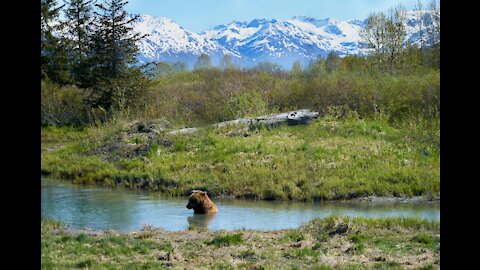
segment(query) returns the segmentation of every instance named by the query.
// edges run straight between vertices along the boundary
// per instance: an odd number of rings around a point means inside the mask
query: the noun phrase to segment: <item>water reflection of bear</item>
[[[208,230],[208,226],[213,218],[216,216],[216,212],[212,214],[195,214],[192,216],[187,217],[187,218],[189,229],[206,230]]]
[[[189,229],[208,229],[208,225],[214,217],[218,211],[216,205],[212,202],[208,196],[207,192],[199,190],[193,190],[189,198],[188,203],[186,207],[194,210],[194,215],[187,218],[189,225]]]

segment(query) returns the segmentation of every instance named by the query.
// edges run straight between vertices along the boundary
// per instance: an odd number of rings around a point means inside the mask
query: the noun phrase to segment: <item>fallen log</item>
[[[318,117],[319,113],[317,112],[312,112],[308,109],[299,110],[277,114],[271,114],[258,117],[250,118],[242,118],[229,121],[221,122],[213,125],[216,127],[222,127],[242,124],[253,125],[260,124],[264,124],[270,127],[276,126],[283,123],[290,125],[308,124],[311,120]],[[192,133],[197,131],[197,128],[185,128],[178,130],[170,131],[169,134],[175,134]]]
[[[242,118],[234,120],[222,122],[214,125],[220,127],[231,125],[244,124],[257,124],[262,123],[268,125],[274,125],[285,122],[290,125],[305,124],[309,123],[311,119],[318,117],[319,113],[317,112],[312,112],[307,109],[301,109],[303,110],[294,111],[283,113],[277,114],[273,114],[252,118]]]

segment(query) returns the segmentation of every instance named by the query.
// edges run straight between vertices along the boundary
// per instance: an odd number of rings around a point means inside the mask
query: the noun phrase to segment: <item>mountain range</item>
[[[269,61],[278,64],[287,69],[291,68],[294,61],[298,60],[305,64],[319,56],[325,57],[330,52],[335,52],[341,56],[348,55],[364,55],[370,52],[367,45],[363,42],[360,33],[365,25],[365,20],[348,20],[344,21],[330,18],[324,19],[319,19],[303,16],[296,16],[290,19],[283,20],[271,19],[255,19],[249,22],[242,22],[234,21],[228,24],[220,25],[201,33],[195,33],[184,28],[169,18],[146,15],[141,15],[138,21],[134,26],[134,31],[148,35],[138,43],[140,51],[138,58],[140,62],[164,61],[169,62],[182,61],[192,67],[202,53],[206,53],[211,57],[213,65],[217,65],[225,54],[230,55],[234,64],[243,67],[251,67],[263,61]],[[414,44],[419,42],[419,26],[421,22],[414,11],[407,11],[407,18],[405,25],[407,35],[406,39]],[[426,11],[422,13],[424,29],[431,27],[432,21],[430,12]]]

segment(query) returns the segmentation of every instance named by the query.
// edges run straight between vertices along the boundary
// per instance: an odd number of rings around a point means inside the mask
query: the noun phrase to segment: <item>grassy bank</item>
[[[112,231],[70,231],[59,222],[43,220],[41,236],[42,256],[42,269],[440,269],[440,225],[438,221],[429,221],[413,218],[404,219],[398,218],[368,219],[331,216],[324,219],[315,219],[298,229],[271,231],[238,230],[229,232],[221,231],[198,231],[192,230],[173,232],[147,227],[140,231],[124,233]]]
[[[42,173],[53,177],[71,180],[76,183],[90,183],[113,186],[118,185],[164,192],[173,195],[188,195],[192,188],[206,189],[213,196],[230,196],[240,198],[281,199],[289,200],[346,199],[371,195],[380,196],[422,196],[435,199],[439,199],[440,173],[440,149],[439,120],[424,120],[417,118],[394,123],[385,115],[380,113],[368,118],[360,118],[356,113],[335,108],[307,125],[270,128],[262,126],[238,126],[222,128],[204,127],[198,133],[173,135],[168,133],[173,127],[166,125],[158,133],[138,132],[143,124],[132,125],[127,121],[119,121],[106,125],[81,129],[52,127],[42,128]]]

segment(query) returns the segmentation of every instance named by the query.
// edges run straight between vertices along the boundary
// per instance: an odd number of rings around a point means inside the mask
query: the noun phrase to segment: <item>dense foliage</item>
[[[42,24],[41,47],[42,63],[41,67],[43,86],[50,85],[54,88],[61,87],[68,89],[89,89],[84,92],[73,90],[83,97],[74,100],[74,102],[81,100],[81,110],[75,118],[82,118],[81,115],[90,110],[103,110],[109,113],[115,110],[123,110],[128,106],[134,104],[145,87],[146,77],[142,66],[137,65],[136,57],[138,52],[137,41],[142,37],[133,31],[132,23],[136,21],[139,17],[128,14],[124,9],[128,2],[124,0],[105,0],[99,3],[91,0],[69,0],[65,5],[59,6],[56,0],[43,0],[42,5]],[[66,20],[60,20],[59,15],[62,9],[65,13]],[[45,121],[42,114],[42,124],[53,124],[52,121]],[[59,124],[75,124],[75,122],[60,122]],[[50,100],[41,100],[52,104]],[[51,113],[46,118],[54,117]],[[55,91],[53,88],[47,91]],[[78,107],[78,103],[72,106]],[[55,110],[60,108],[51,108]]]
[[[118,104],[117,108],[128,109],[128,114],[133,118],[153,119],[164,117],[175,124],[189,126],[233,119],[246,116],[255,116],[271,113],[306,108],[323,113],[331,106],[342,106],[347,109],[357,111],[362,118],[382,111],[396,121],[413,116],[425,118],[438,118],[440,109],[440,73],[438,69],[411,66],[402,72],[395,75],[377,70],[369,65],[369,58],[353,57],[341,58],[336,64],[320,59],[301,72],[267,72],[258,70],[220,69],[215,68],[176,72],[172,69],[163,68],[164,72],[159,77],[145,81],[141,92],[128,91],[128,81],[118,85],[118,89],[122,89],[131,96],[113,95]],[[55,104],[69,103],[69,114],[75,114],[77,118],[84,119],[83,123],[90,123],[85,114],[93,110],[83,106],[87,91],[79,91],[73,86],[61,86],[44,82],[42,89],[42,124],[75,124],[68,121],[59,121],[53,122],[49,120],[57,114],[62,113],[62,108],[51,106]],[[135,103],[126,104],[129,98],[135,99]],[[57,95],[58,90],[69,94]]]

